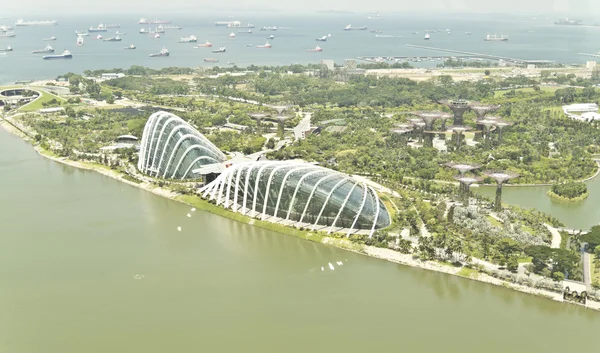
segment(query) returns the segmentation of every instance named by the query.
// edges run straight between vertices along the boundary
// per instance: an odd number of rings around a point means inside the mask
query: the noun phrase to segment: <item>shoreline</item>
[[[98,172],[98,173],[162,197],[194,207],[200,205],[199,210],[204,211],[236,221],[276,232],[285,235],[289,235],[335,247],[340,249],[406,266],[452,275],[514,290],[520,292],[568,304],[575,304],[585,308],[600,311],[600,303],[590,300],[584,305],[564,301],[562,294],[543,289],[535,288],[502,280],[476,270],[463,267],[458,267],[435,261],[424,261],[413,258],[413,254],[404,254],[390,249],[354,243],[346,239],[324,236],[317,233],[279,225],[234,213],[206,201],[197,196],[182,195],[146,182],[137,183],[124,179],[121,173],[103,166],[70,160],[65,157],[56,157],[49,154],[39,146],[32,145],[34,149],[40,156],[59,163],[80,169]],[[30,143],[31,139],[23,132],[3,118],[0,122],[0,128]],[[194,203],[185,199],[188,197],[193,198]]]

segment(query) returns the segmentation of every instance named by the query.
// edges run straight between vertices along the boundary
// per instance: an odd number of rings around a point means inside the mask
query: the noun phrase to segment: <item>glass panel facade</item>
[[[141,172],[155,177],[173,179],[187,179],[194,178],[192,170],[207,164],[218,163],[225,161],[225,155],[215,146],[194,128],[180,118],[170,113],[164,112],[158,112],[151,115],[145,126],[142,138],[138,164],[138,168]]]

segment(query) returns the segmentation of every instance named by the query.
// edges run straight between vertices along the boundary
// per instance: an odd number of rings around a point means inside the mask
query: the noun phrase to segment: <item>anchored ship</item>
[[[270,43],[267,42],[263,45],[257,45],[257,48],[270,48],[272,47]]]
[[[554,24],[557,25],[578,26],[579,26],[583,24],[582,21],[578,20],[571,20],[568,18],[563,19],[565,20],[560,20],[554,21]]]
[[[353,27],[349,24],[343,29],[347,31],[354,30],[365,30],[368,28],[365,26]]]
[[[76,45],[77,44],[79,46],[83,45],[84,44],[84,40],[82,36],[78,36],[77,39]]]
[[[89,33],[84,31],[75,31],[75,34],[78,36],[89,36]]]
[[[93,32],[107,32],[107,27],[101,23],[96,27],[94,28],[93,26],[88,29],[88,32],[92,33]]]
[[[55,51],[53,47],[49,45],[47,45],[44,49],[38,50],[33,50],[32,52],[33,54],[40,53],[53,53]]]
[[[215,58],[206,58],[205,57],[204,62],[210,63],[214,63],[219,62],[219,60]]]
[[[484,39],[484,41],[508,41],[508,37],[506,36],[502,36],[498,37],[496,34],[492,35],[488,34]]]
[[[226,47],[223,46],[218,49],[212,50],[213,53],[222,53],[226,52]]]
[[[144,18],[141,18],[138,23],[139,24],[171,24],[171,21],[169,20],[161,20],[157,19],[153,20],[148,20]]]
[[[213,46],[211,42],[207,41],[203,44],[199,44],[201,45],[194,46],[194,48],[211,47]]]
[[[116,35],[125,35],[128,33],[124,32],[117,31],[115,34]]]
[[[230,39],[231,38],[235,38],[236,37],[235,32],[234,34],[233,32],[229,34]]]
[[[13,32],[6,32],[4,33],[0,33],[0,38],[12,38],[16,36]]]
[[[0,52],[9,52],[13,51],[12,47],[10,46],[5,47],[7,48],[1,49],[0,48]]]
[[[15,23],[15,26],[50,26],[57,25],[57,21],[56,20],[52,20],[32,21],[26,21],[22,19],[18,19]]]
[[[424,36],[424,40],[430,40],[431,37],[429,33],[426,33],[425,38]]]
[[[0,26],[0,32],[5,32],[10,31],[14,29],[12,26],[8,25],[4,25]]]
[[[149,57],[167,57],[171,54],[169,52],[166,48],[162,47],[164,48],[158,53],[154,53],[149,55]]]
[[[320,38],[316,38],[316,41],[326,42],[328,38],[327,36],[323,36]]]
[[[197,41],[197,37],[193,35],[188,36],[190,37],[186,37],[180,38],[179,43],[196,43]]]
[[[72,59],[73,56],[72,55],[68,50],[64,50],[62,54],[56,55],[51,55],[43,56],[43,59],[46,60],[65,59]]]
[[[54,36],[51,37],[42,39],[45,41],[55,41],[58,39]]]
[[[130,46],[123,48],[127,50],[132,50],[136,49],[136,46],[132,44],[128,45]]]
[[[118,35],[114,37],[110,37],[103,40],[105,41],[110,42],[118,42],[123,40],[121,39]]]
[[[163,30],[181,30],[182,28],[181,26],[171,25],[160,25],[156,28]]]
[[[255,26],[254,25],[249,23],[245,24],[243,24],[239,21],[232,21],[226,24],[228,25],[225,25],[229,28],[255,28]]]

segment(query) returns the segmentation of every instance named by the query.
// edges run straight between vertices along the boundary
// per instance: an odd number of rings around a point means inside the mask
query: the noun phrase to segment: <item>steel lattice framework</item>
[[[389,213],[372,187],[345,174],[315,165],[298,161],[260,161],[236,164],[228,168],[215,180],[199,190],[204,197],[236,212],[263,219],[274,217],[287,224],[305,224],[309,227],[325,226],[328,232],[337,231],[341,228],[348,229],[347,237],[355,230],[369,230],[370,237],[376,229],[387,227],[391,224]]]
[[[150,116],[144,128],[141,143],[138,164],[138,168],[142,173],[159,178],[184,179],[192,177],[191,171],[204,165],[223,162],[227,158],[220,150],[193,127],[182,119],[168,112],[161,111],[155,113]]]

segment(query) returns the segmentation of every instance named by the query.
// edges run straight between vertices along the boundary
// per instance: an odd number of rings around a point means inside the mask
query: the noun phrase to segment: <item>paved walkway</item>
[[[544,226],[548,229],[552,236],[551,246],[549,247],[554,248],[560,248],[561,240],[561,236],[558,230],[558,229],[555,228],[548,224],[544,223]]]
[[[583,264],[583,279],[587,289],[587,291],[591,291],[592,290],[591,283],[591,268],[590,255],[589,253],[584,251],[585,247],[586,247],[584,242],[581,247],[581,252]]]

